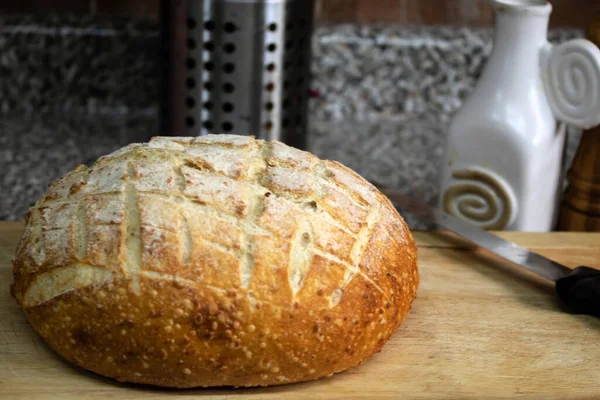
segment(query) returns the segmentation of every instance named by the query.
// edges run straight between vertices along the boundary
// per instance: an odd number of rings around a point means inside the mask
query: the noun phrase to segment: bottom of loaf
[[[133,294],[130,289],[131,282],[125,279],[88,287],[60,295],[45,303],[24,310],[33,327],[56,352],[74,364],[103,376],[123,382],[178,388],[229,386],[238,387],[267,386],[314,380],[341,372],[361,364],[380,350],[403,320],[409,310],[412,296],[405,297],[405,302],[391,303],[366,280],[357,277],[346,289],[339,304],[334,308],[315,309],[309,304],[296,303],[291,307],[283,307],[264,301],[253,301],[240,291],[220,291],[198,286],[183,285],[179,282],[142,279],[140,283],[142,295]]]

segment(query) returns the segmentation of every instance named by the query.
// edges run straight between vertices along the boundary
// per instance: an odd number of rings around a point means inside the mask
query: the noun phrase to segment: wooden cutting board
[[[566,399],[600,398],[600,320],[591,317],[569,315],[559,310],[555,302],[551,285],[541,279],[486,254],[444,232],[414,232],[419,248],[421,284],[413,309],[405,322],[382,351],[361,366],[326,379],[265,389],[169,390],[119,384],[71,366],[50,351],[32,330],[7,289],[12,280],[10,261],[21,232],[22,223],[0,222],[0,399],[29,399],[188,398],[192,396],[239,399],[254,398],[266,399],[288,397],[314,399],[319,398],[468,399],[521,398]],[[538,234],[505,232],[501,235],[571,267],[583,264],[600,269],[600,233],[550,233]]]

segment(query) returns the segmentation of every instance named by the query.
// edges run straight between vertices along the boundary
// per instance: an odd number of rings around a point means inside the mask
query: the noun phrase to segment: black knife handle
[[[579,266],[573,270],[570,274],[556,280],[556,291],[559,298],[567,307],[572,314],[583,314],[600,317],[600,270],[583,266]]]

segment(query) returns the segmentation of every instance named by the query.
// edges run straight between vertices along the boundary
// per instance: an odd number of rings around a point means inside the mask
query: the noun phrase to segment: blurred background
[[[311,49],[306,116],[306,148],[320,157],[337,160],[354,169],[368,179],[401,189],[432,203],[436,201],[447,124],[477,82],[492,47],[494,13],[488,0],[317,0],[314,9],[314,27],[299,35],[309,40]],[[0,0],[0,220],[21,220],[26,211],[45,191],[48,184],[80,164],[91,164],[98,157],[132,142],[146,141],[152,136],[170,133],[161,128],[160,119],[165,61],[161,25],[165,4],[157,0],[26,0],[16,1]],[[600,12],[598,0],[553,0],[549,40],[556,43],[583,36],[586,28]],[[567,148],[567,164],[576,149],[580,133],[571,131]],[[422,227],[418,221],[409,219],[412,228]]]

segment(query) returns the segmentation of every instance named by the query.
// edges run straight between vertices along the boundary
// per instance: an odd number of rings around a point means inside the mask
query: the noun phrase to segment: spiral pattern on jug
[[[546,66],[547,80],[546,85],[550,102],[556,117],[562,121],[583,127],[591,124],[590,119],[600,111],[600,69],[598,61],[598,49],[590,46],[590,44],[582,40],[574,40],[553,48]]]
[[[488,173],[475,169],[456,170],[452,175],[457,181],[445,191],[443,199],[444,208],[447,213],[468,221],[484,229],[493,230],[500,230],[505,228],[510,222],[514,208],[512,200],[505,185],[500,181]]]

